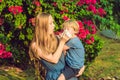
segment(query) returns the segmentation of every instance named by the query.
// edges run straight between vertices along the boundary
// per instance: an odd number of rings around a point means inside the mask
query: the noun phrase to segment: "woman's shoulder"
[[[36,46],[36,43],[34,42],[33,41],[30,45],[30,47],[34,50]]]

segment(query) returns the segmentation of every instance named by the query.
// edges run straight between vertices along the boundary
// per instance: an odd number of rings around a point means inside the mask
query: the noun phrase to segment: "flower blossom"
[[[64,21],[71,19],[66,16],[63,16],[63,20],[66,20]]]
[[[4,19],[0,18],[0,26],[4,23]]]
[[[33,1],[33,5],[34,4],[39,7],[40,6],[40,2],[38,1]]]
[[[31,23],[34,27],[35,25],[35,18],[31,18],[29,19],[29,23]]]
[[[58,5],[56,4],[58,3],[54,2],[51,4],[55,7]]]
[[[15,15],[23,12],[22,6],[10,6],[8,9],[9,11]]]
[[[1,3],[3,1],[1,0],[0,0]]]
[[[96,7],[94,5],[90,4],[87,8],[87,10],[92,11],[95,15],[97,12]]]
[[[79,29],[84,29],[83,23],[81,21],[77,21],[77,22],[79,25]]]
[[[106,13],[104,9],[102,8],[98,8],[98,13],[102,18],[105,14],[106,16]]]
[[[83,0],[79,0],[76,5],[81,6],[85,4],[85,1]]]
[[[5,50],[5,46],[1,43],[0,44],[0,58],[5,59],[3,58],[8,58],[12,57],[12,53]]]

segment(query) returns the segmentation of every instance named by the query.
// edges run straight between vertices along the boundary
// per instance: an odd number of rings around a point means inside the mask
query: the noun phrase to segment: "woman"
[[[69,39],[66,35],[62,35],[64,36],[58,41],[58,40],[54,33],[54,21],[51,15],[46,13],[40,13],[42,14],[38,14],[36,18],[36,24],[35,31],[33,39],[31,43],[30,50],[30,54],[33,54],[34,57],[40,60],[42,64],[45,68],[47,71],[46,75],[45,80],[57,80],[57,79],[61,73],[64,68],[65,64],[64,55],[62,52],[64,45]],[[75,80],[77,79],[73,79],[71,80]]]

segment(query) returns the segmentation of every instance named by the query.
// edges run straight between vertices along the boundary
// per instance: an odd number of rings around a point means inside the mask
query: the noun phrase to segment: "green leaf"
[[[25,38],[25,36],[21,31],[19,37],[20,40],[24,40]]]

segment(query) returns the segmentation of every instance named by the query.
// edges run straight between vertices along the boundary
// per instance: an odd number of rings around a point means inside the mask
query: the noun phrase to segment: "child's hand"
[[[72,38],[72,34],[66,29],[60,34],[59,35],[60,38],[64,36],[62,35],[65,35],[70,38]]]
[[[69,37],[64,33],[62,33],[61,36],[60,40],[66,43],[70,38],[71,37]]]
[[[85,66],[83,66],[79,71],[77,75],[75,76],[77,77],[82,75],[85,69]]]

